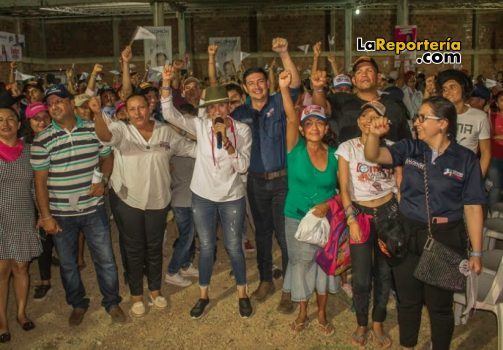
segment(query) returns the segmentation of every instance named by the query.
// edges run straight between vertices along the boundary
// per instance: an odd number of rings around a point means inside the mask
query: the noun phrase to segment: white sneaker
[[[162,296],[160,295],[154,298],[151,296],[149,296],[149,306],[150,306],[156,309],[163,309],[167,307],[168,305],[167,300]]]
[[[143,317],[145,315],[146,311],[144,303],[142,301],[138,301],[138,302],[133,303],[129,311],[130,316],[137,318]]]
[[[181,276],[180,273],[172,274],[172,275],[168,273],[165,276],[165,281],[166,283],[181,287],[187,287],[191,285],[192,283],[191,281]]]
[[[199,277],[199,271],[192,265],[194,264],[190,264],[186,269],[182,268],[179,271],[180,275],[184,277]]]

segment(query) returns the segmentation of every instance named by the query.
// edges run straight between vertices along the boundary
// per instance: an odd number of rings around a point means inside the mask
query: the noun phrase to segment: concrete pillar
[[[335,10],[331,10],[330,13],[330,31],[328,34],[331,36],[335,36],[336,39],[336,41],[338,36],[336,32],[336,19]],[[329,45],[328,50],[330,50],[330,46]],[[333,50],[335,51],[335,47]]]
[[[164,3],[155,1],[151,3],[152,12],[153,16],[153,26],[163,26],[164,24],[164,11],[163,4]]]
[[[177,11],[176,14],[178,25],[178,46],[179,58],[184,60],[184,56],[187,50],[187,36],[185,12],[181,11]]]
[[[344,36],[345,40],[344,51],[344,66],[347,73],[351,70],[353,43],[353,35],[352,30],[353,22],[352,24],[353,16],[353,10],[352,6],[347,6],[345,9],[345,32]]]
[[[409,23],[409,1],[407,0],[397,0],[398,2],[397,15],[397,24],[400,25],[408,25]]]
[[[47,51],[47,47],[46,26],[46,20],[41,18],[40,23],[41,30],[40,33],[40,38],[42,45],[42,51],[41,55],[44,60],[44,65],[43,63],[44,70],[47,70],[49,66],[48,65],[48,61],[47,57],[48,57]]]
[[[472,19],[472,47],[473,51],[472,60],[472,70],[471,68],[473,79],[479,74],[479,56],[478,52],[479,48],[479,14],[477,10],[473,10]]]
[[[15,34],[20,35],[22,34],[22,21],[19,17],[15,19]],[[19,71],[23,71],[23,65],[22,61],[19,61],[17,65],[18,65],[18,69]],[[22,56],[26,55],[26,49],[23,49]],[[26,41],[26,38],[25,39]]]
[[[121,53],[121,52],[119,30],[120,17],[113,17],[112,21],[113,37],[113,51],[115,60],[114,61],[114,69],[120,71],[121,69],[119,62],[119,60]]]

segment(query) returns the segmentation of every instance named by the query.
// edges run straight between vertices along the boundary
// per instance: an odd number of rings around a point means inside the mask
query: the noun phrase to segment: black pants
[[[398,206],[396,200],[393,198],[387,202],[376,208],[367,208],[353,203],[358,210],[364,213],[373,215],[370,224],[370,232],[368,240],[364,243],[358,244],[352,244],[350,248],[352,271],[352,280],[353,300],[358,326],[368,326],[368,315],[371,289],[373,289],[373,301],[372,320],[375,322],[383,322],[386,318],[386,310],[390,292],[392,285],[392,278],[391,269],[384,256],[379,249],[377,243],[377,231],[379,224],[391,218],[396,218]]]
[[[143,295],[143,276],[145,267],[148,283],[148,288],[152,291],[161,289],[162,269],[162,246],[166,222],[168,207],[157,210],[141,210],[129,206],[124,202],[112,191],[110,193],[110,202],[117,216],[117,221],[124,248],[126,259],[128,278],[128,282],[132,296]]]
[[[42,254],[38,257],[38,261],[40,276],[41,281],[50,281],[51,279],[52,252],[54,246],[52,236],[48,234],[42,229],[40,229],[41,240],[42,244],[43,250]]]
[[[282,270],[285,274],[288,263],[288,254],[285,235],[285,225],[284,208],[286,196],[288,188],[287,177],[285,176],[270,180],[261,179],[249,174],[247,184],[247,190],[250,206],[255,223],[256,229],[257,263],[260,277],[260,281],[272,281],[272,243],[273,231],[275,232],[276,238],[282,254]]]
[[[431,324],[431,335],[433,350],[448,350],[450,345],[454,328],[453,301],[453,292],[438,288],[424,283],[414,278],[413,273],[419,261],[427,236],[427,224],[408,219],[402,216],[404,230],[409,237],[408,246],[409,251],[403,262],[392,268],[399,300],[398,311],[398,316],[400,339],[400,344],[405,347],[416,347],[421,320],[421,315],[423,304],[427,307]],[[466,256],[466,248],[467,238],[464,223],[461,219],[455,222],[443,224],[432,224],[432,234],[435,239]]]

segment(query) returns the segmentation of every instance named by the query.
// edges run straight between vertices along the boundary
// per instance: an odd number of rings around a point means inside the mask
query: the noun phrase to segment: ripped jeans
[[[223,228],[224,244],[226,250],[229,255],[237,286],[242,286],[246,285],[246,272],[245,257],[242,242],[242,229],[246,205],[245,197],[236,200],[224,202],[216,202],[202,198],[192,192],[192,206],[193,218],[200,244],[199,267],[199,286],[204,287],[209,286],[212,273],[216,241],[217,216],[219,218]]]

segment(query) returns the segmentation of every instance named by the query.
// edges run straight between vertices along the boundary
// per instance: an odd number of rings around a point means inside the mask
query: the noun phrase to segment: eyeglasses
[[[412,119],[413,122],[417,121],[416,120],[420,122],[418,123],[424,123],[424,121],[429,119],[432,120],[438,120],[445,119],[432,115],[428,115],[416,114]]]

